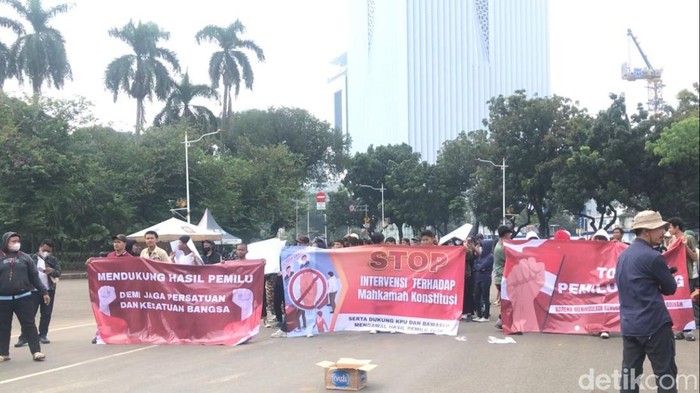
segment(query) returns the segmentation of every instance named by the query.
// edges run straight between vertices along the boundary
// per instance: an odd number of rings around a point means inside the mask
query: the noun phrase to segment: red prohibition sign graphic
[[[291,277],[289,285],[289,293],[290,299],[296,307],[306,310],[314,310],[326,304],[327,300],[327,284],[324,275],[320,272],[314,269],[307,268],[299,271]]]

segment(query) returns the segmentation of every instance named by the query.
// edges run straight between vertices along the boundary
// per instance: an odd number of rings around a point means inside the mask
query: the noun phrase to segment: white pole
[[[299,201],[297,200],[295,200],[295,236],[297,239],[299,235],[298,232],[298,226],[299,228],[298,219]]]
[[[503,220],[503,224],[507,224],[506,207],[506,192],[505,185],[506,175],[505,171],[506,171],[505,157],[504,156],[503,160],[501,168],[502,168],[502,202]]]
[[[381,220],[382,218],[381,225],[381,231],[383,234],[385,224],[385,220],[384,201],[384,191],[385,189],[383,183],[381,183],[381,190],[380,188],[381,194]]]
[[[190,197],[189,178],[189,174],[188,153],[188,149],[189,145],[187,131],[185,133],[185,150],[186,172],[186,214],[187,222],[190,223]]]

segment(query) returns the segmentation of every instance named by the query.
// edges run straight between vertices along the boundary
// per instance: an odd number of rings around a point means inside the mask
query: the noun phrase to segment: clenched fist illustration
[[[111,286],[103,286],[98,289],[98,297],[99,309],[103,314],[112,316],[110,311],[109,305],[117,298],[115,288]]]
[[[237,305],[241,310],[241,320],[245,320],[251,316],[253,311],[253,300],[254,298],[253,293],[250,289],[246,288],[237,288],[232,291],[232,299],[233,303]]]
[[[543,287],[545,282],[545,267],[543,262],[537,262],[534,258],[530,257],[529,258],[520,260],[518,264],[514,266],[507,278],[507,286],[510,299],[513,305],[513,331],[539,331],[539,325],[536,314],[534,302],[535,298]]]

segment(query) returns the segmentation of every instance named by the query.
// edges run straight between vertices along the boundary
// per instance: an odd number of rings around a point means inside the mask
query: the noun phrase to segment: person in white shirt
[[[36,264],[40,280],[48,290],[48,294],[51,300],[49,304],[45,304],[41,293],[34,288],[31,295],[34,301],[34,315],[40,310],[40,320],[38,328],[39,338],[41,344],[49,344],[48,333],[53,307],[55,300],[56,284],[61,274],[59,261],[52,255],[55,245],[53,241],[49,239],[44,239],[40,245],[37,253],[30,255],[35,264]],[[21,335],[14,347],[21,347],[27,344],[25,337]]]
[[[179,252],[175,252],[171,253],[171,259],[174,263],[184,265],[204,265],[201,259],[190,247],[190,236],[184,235],[179,238],[178,248]]]

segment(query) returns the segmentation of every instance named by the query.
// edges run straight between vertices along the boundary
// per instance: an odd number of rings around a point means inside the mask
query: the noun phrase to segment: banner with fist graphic
[[[366,331],[370,330],[409,333],[427,333],[456,335],[461,315],[464,283],[465,251],[463,247],[445,246],[383,246],[378,245],[329,250],[311,247],[286,247],[281,253],[281,273],[283,277],[288,337],[304,336],[343,330]]]
[[[98,342],[112,344],[177,344],[234,345],[247,341],[258,333],[262,302],[264,260],[227,261],[216,265],[194,266],[172,264],[133,257],[95,258],[88,264],[88,277],[90,300],[98,328]]]
[[[625,243],[569,240],[531,240],[527,241],[509,241],[505,242],[506,262],[502,284],[501,305],[503,331],[507,334],[518,332],[534,332],[588,334],[620,331],[619,301],[614,276],[618,257],[627,247]],[[684,248],[677,242],[663,255],[670,267],[676,266],[678,270],[674,275],[679,287],[674,295],[664,297],[674,324],[674,330],[695,329],[687,273]]]

